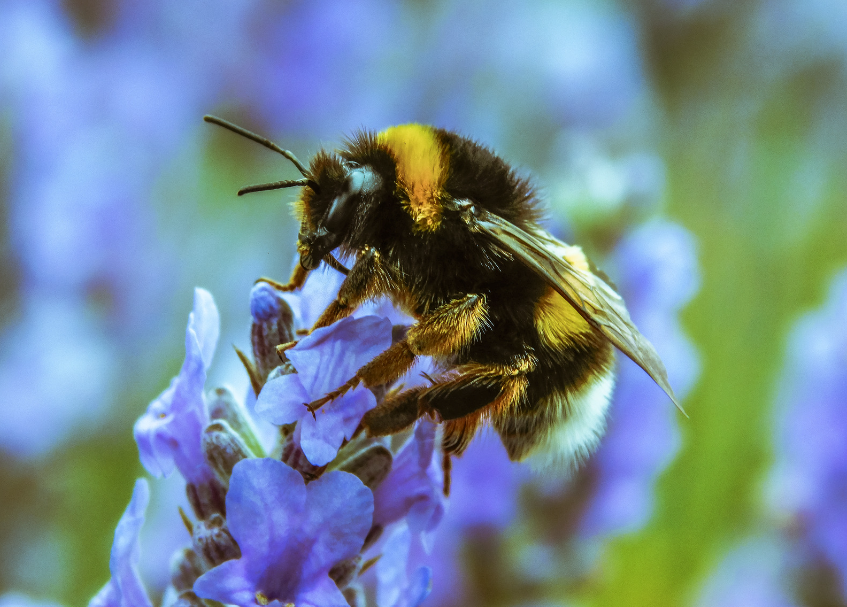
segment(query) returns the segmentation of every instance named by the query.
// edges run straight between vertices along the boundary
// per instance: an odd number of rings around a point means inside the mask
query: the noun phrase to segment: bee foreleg
[[[382,265],[378,262],[379,257],[375,249],[369,249],[359,256],[340,287],[336,298],[324,311],[313,327],[315,329],[328,326],[339,320],[352,314],[361,303],[367,300],[378,296],[386,291],[390,283],[387,273]]]
[[[261,277],[256,280],[255,283],[263,282],[268,284],[279,291],[288,292],[298,290],[303,286],[309,273],[309,271],[305,269],[298,263],[292,273],[288,283],[283,284],[266,277]]]

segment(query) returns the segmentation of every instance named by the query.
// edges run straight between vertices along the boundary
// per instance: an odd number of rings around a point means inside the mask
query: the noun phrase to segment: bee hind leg
[[[496,401],[502,387],[485,376],[485,382],[475,382],[476,377],[464,375],[429,387],[422,386],[410,389],[386,399],[375,408],[365,414],[362,424],[370,436],[383,436],[398,433],[410,427],[420,417],[428,414],[444,422],[444,435],[442,443],[445,453],[459,455],[464,451],[482,420],[485,408]]]
[[[339,289],[336,299],[324,310],[312,329],[325,327],[352,314],[359,305],[363,302],[384,293],[391,282],[386,271],[379,262],[377,252],[373,249],[369,249],[358,257],[353,266],[347,274]]]

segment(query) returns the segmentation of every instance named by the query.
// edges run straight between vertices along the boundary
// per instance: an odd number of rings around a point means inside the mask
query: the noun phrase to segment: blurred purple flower
[[[23,315],[17,325],[10,327],[0,335],[0,391],[4,396],[1,408],[4,421],[0,426],[0,449],[18,457],[28,458],[43,455],[63,444],[70,438],[79,439],[93,432],[92,420],[107,415],[114,384],[112,380],[117,354],[92,316],[85,308],[84,302],[74,299],[53,298],[50,292],[27,298]],[[56,352],[67,353],[59,363],[56,358]]]
[[[137,479],[131,500],[117,526],[109,564],[112,578],[89,603],[89,607],[153,607],[136,570],[140,554],[138,539],[139,533],[144,522],[144,516],[149,500],[149,489],[146,479]]]
[[[777,408],[776,450],[777,460],[770,479],[769,493],[772,510],[782,517],[794,521],[807,552],[819,554],[837,570],[847,593],[847,460],[847,350],[847,270],[834,277],[826,302],[822,308],[803,317],[791,332],[786,363],[782,372]]]
[[[760,538],[750,540],[733,550],[719,565],[706,583],[696,604],[699,607],[796,607],[786,588],[786,581],[788,577],[788,556],[787,547],[772,539]]]
[[[264,52],[253,57],[254,70],[263,73],[265,77],[244,79],[244,90],[250,91],[249,98],[260,102],[258,109],[267,123],[291,131],[309,133],[310,138],[337,137],[341,133],[360,126],[378,128],[412,118],[399,113],[415,101],[412,91],[403,85],[397,66],[405,62],[396,60],[414,41],[407,33],[402,7],[385,0],[368,0],[352,3],[341,0],[317,0],[288,6],[285,14],[273,19],[263,18],[256,31],[257,45]]]
[[[514,521],[518,511],[518,503],[521,485],[533,477],[528,466],[516,464],[510,460],[498,437],[492,431],[484,430],[477,435],[462,456],[452,458],[451,492],[448,512],[445,518],[445,533],[466,533],[476,528],[504,529]]]
[[[618,381],[607,433],[591,464],[598,474],[596,494],[586,509],[581,532],[587,537],[635,531],[646,523],[653,509],[653,488],[657,478],[674,457],[679,447],[677,413],[670,401],[645,373],[628,359],[620,356]],[[700,371],[696,351],[683,332],[678,319],[678,312],[695,294],[700,285],[694,237],[681,226],[669,222],[653,221],[635,229],[620,242],[614,254],[620,290],[636,325],[653,344],[667,367],[670,382],[679,398],[685,397]]]
[[[241,549],[242,557],[222,564],[201,576],[195,583],[194,590],[198,596],[244,607],[262,605],[275,601],[313,607],[346,607],[348,603],[328,574],[333,565],[358,555],[372,522],[374,496],[354,475],[338,471],[330,472],[306,486],[300,474],[279,461],[268,459],[247,459],[235,465],[226,499],[229,530]]]
[[[436,107],[434,121],[443,126],[469,132],[496,147],[507,139],[503,124],[559,124],[582,127],[603,126],[611,123],[629,108],[644,88],[643,69],[634,28],[624,12],[587,3],[543,3],[523,4],[505,1],[490,2],[476,1],[447,3],[437,15],[432,35],[441,42],[420,54],[420,71],[428,77]]]
[[[413,552],[413,561],[425,562],[432,570],[432,595],[429,602],[435,605],[466,604],[465,576],[461,557],[462,543],[468,536],[499,532],[507,528],[515,519],[518,513],[521,485],[532,477],[529,467],[511,462],[498,436],[491,431],[482,431],[471,443],[462,456],[452,458],[451,489],[446,512],[441,523],[435,531],[430,553],[426,555]]]
[[[391,471],[375,491],[374,523],[385,527],[404,518],[413,534],[428,534],[439,524],[444,513],[445,501],[443,494],[443,476],[440,461],[440,450],[435,449],[436,424],[426,419],[420,419],[417,424],[413,436],[395,457]]]
[[[154,476],[167,476],[175,466],[189,483],[199,483],[214,476],[205,459],[201,444],[202,433],[209,420],[204,399],[204,387],[206,376],[219,336],[219,315],[211,294],[197,287],[194,294],[194,307],[190,314],[185,338],[186,356],[179,374],[171,382],[170,386],[150,404],[146,413],[136,421],[134,432],[143,465]]]
[[[368,315],[362,318],[346,318],[328,327],[317,329],[285,353],[298,372],[273,379],[264,385],[255,406],[257,414],[277,425],[299,422],[301,430],[301,447],[308,460],[315,465],[320,466],[332,461],[345,438],[351,438],[363,415],[377,404],[370,390],[361,385],[317,410],[314,417],[305,405],[336,389],[355,376],[357,370],[391,345],[391,324],[385,319]]]
[[[412,532],[407,524],[399,524],[394,527],[382,547],[380,560],[376,563],[377,591],[377,605],[387,607],[417,607],[430,595],[432,585],[430,568],[423,566],[419,567],[409,576],[410,549],[412,541]]]
[[[10,592],[1,596],[0,597],[0,607],[63,607],[57,603],[51,603],[39,601],[22,594],[14,592]]]

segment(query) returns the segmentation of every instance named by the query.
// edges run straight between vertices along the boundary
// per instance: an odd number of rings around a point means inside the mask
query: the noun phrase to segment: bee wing
[[[577,310],[588,322],[599,330],[622,352],[642,368],[671,399],[679,410],[687,416],[677,400],[669,383],[665,367],[651,343],[641,334],[632,321],[621,297],[600,277],[577,268],[555,253],[555,247],[564,244],[546,234],[535,234],[524,231],[510,222],[477,207],[472,222],[473,227],[486,235],[541,276]]]

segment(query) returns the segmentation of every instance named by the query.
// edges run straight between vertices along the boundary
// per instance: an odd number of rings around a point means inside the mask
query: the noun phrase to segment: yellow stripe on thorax
[[[436,133],[432,127],[418,124],[408,124],[389,128],[377,135],[377,141],[388,148],[396,161],[398,188],[404,199],[408,199],[407,209],[420,231],[429,231],[436,229],[440,223],[442,208],[441,204],[442,188],[448,172],[448,159],[437,138]]]
[[[549,286],[545,293],[535,305],[534,323],[542,342],[555,349],[566,347],[573,344],[578,335],[590,332],[592,326],[556,291]],[[586,257],[579,247],[562,244],[555,251],[576,268],[586,273],[591,273]]]

